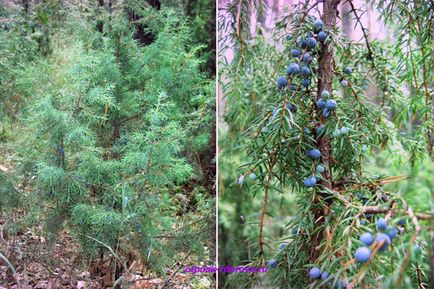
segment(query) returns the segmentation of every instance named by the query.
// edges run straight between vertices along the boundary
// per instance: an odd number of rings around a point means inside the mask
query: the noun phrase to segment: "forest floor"
[[[109,256],[102,260],[97,260],[90,264],[84,264],[80,247],[66,230],[62,229],[55,239],[48,239],[43,233],[43,225],[29,226],[25,225],[28,212],[16,211],[8,215],[0,214],[0,289],[8,288],[15,289],[75,288],[79,289],[92,288],[113,288],[113,279]],[[149,288],[164,288],[166,282],[178,268],[179,264],[166,270],[166,276],[155,277],[154,273],[147,271],[145,266],[141,265],[140,260],[133,260],[132,265],[123,276],[120,288],[144,289]],[[2,146],[0,150],[0,173],[12,174],[15,166],[13,152]],[[187,289],[192,288],[192,275],[187,275],[178,270],[166,288]],[[33,188],[14,183],[15,189],[21,194],[26,195]],[[16,269],[16,275],[8,266],[7,261]]]
[[[87,271],[81,263],[80,252],[78,247],[66,232],[61,232],[55,243],[48,242],[44,237],[38,236],[37,232],[28,231],[18,234],[19,235],[2,236],[0,248],[1,252],[5,252],[6,257],[14,266],[17,272],[15,276],[7,266],[0,266],[0,289],[6,288],[17,289],[23,288],[30,289],[67,288],[75,288],[79,289],[90,288],[112,288],[112,275],[110,274],[109,261],[103,262],[98,274],[95,271],[96,266],[90,266]],[[162,288],[165,283],[164,279],[143,276],[143,272],[135,271],[128,274],[127,280],[121,288]],[[178,273],[171,281],[170,288],[186,289],[192,288],[189,284],[189,278],[186,274]],[[5,220],[3,218],[0,222],[0,227],[6,225]],[[21,286],[17,286],[17,278]]]

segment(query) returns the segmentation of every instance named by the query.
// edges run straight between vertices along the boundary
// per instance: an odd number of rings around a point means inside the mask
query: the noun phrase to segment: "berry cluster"
[[[330,282],[332,284],[334,288],[337,288],[342,289],[347,288],[348,284],[348,280],[342,279],[336,277],[332,274],[329,275],[327,271],[321,271],[321,269],[317,267],[314,267],[310,269],[309,273],[309,277],[314,280],[319,279]]]
[[[378,251],[382,252],[386,251],[388,247],[392,242],[392,240],[396,237],[398,233],[398,229],[389,225],[387,220],[383,218],[379,218],[376,223],[376,227],[378,232],[374,239],[374,236],[370,232],[366,232],[361,235],[359,239],[364,246],[357,248],[354,254],[355,260],[360,263],[366,263],[372,256],[372,250],[369,248],[374,248],[379,245]],[[330,275],[325,271],[321,271],[321,269],[317,267],[312,267],[309,272],[309,277],[312,279],[317,279],[328,280],[333,283],[334,288],[346,288],[348,285],[348,281],[336,278],[332,275],[334,274]],[[398,224],[404,224],[406,220],[398,222]]]
[[[395,227],[389,227],[387,220],[383,218],[379,218],[376,223],[376,227],[378,231],[377,236],[376,234],[375,240],[371,233],[367,232],[363,233],[360,237],[360,241],[364,246],[358,248],[355,252],[354,256],[357,261],[361,263],[367,262],[372,256],[372,252],[369,248],[372,244],[375,249],[375,246],[379,246],[378,251],[382,252],[386,251],[388,247],[391,243],[393,239],[397,236],[399,230]]]
[[[298,83],[298,87],[303,87],[308,88],[311,83],[311,78],[315,71],[315,67],[312,67],[313,57],[318,54],[318,43],[323,43],[328,39],[328,34],[324,31],[324,27],[323,23],[320,19],[316,19],[312,24],[312,30],[307,32],[304,36],[300,36],[297,41],[297,47],[292,48],[290,54],[295,60],[287,66],[286,70],[287,76],[280,76],[277,80],[277,86],[280,91],[288,88],[291,91],[298,89],[296,83]],[[331,93],[324,89],[321,93],[321,98],[316,103],[317,108],[324,118],[329,118],[337,108],[338,104],[335,100],[331,98]],[[304,179],[303,184],[307,187],[314,187],[318,181],[315,174]],[[311,149],[306,153],[310,158],[315,161],[320,159],[322,153],[317,149]],[[289,102],[285,108],[293,113],[297,112],[297,106]],[[339,131],[339,135],[349,133],[349,127],[342,127]],[[322,165],[317,165],[316,172],[321,174],[326,168]],[[323,124],[315,128],[318,135],[322,133],[323,129]],[[353,70],[349,67],[345,67],[343,71],[346,74],[350,74]],[[304,128],[304,134],[311,134],[310,128]],[[278,110],[274,109],[272,115],[273,118]],[[286,38],[292,40],[292,36]],[[269,129],[263,130],[264,133]]]
[[[317,47],[317,42],[325,42],[327,38],[327,33],[323,31],[323,25],[322,21],[318,19],[314,23],[314,31],[309,32],[303,37],[299,37],[299,47],[291,49],[291,56],[297,60],[289,64],[286,70],[287,75],[292,78],[298,75],[302,75],[301,85],[306,88],[310,86],[311,82],[312,69],[311,69],[310,65],[312,62],[312,53]],[[280,76],[277,80],[277,85],[279,90],[284,90],[288,85],[288,80],[286,76]],[[294,90],[293,84],[291,85],[289,90]]]
[[[321,154],[320,150],[316,149],[312,149],[308,151],[307,150],[307,155],[314,160],[316,160],[320,159],[321,155]],[[317,181],[316,177],[314,176],[312,176],[305,179],[304,180],[304,185],[307,187],[312,187],[316,185]],[[319,173],[320,173],[324,172],[325,168],[323,165],[319,164],[316,167],[316,172]]]
[[[322,111],[322,115],[324,118],[328,118],[331,114],[337,107],[337,102],[333,99],[330,98],[330,94],[327,90],[323,90],[321,94],[321,99],[318,100],[316,104],[318,110],[321,111]]]

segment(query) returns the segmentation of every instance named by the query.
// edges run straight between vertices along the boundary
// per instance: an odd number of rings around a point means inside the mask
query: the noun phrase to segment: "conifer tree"
[[[114,3],[108,10],[95,4],[88,7],[68,7],[65,13],[68,27],[57,30],[58,38],[53,38],[53,53],[49,56],[39,52],[29,65],[15,69],[14,91],[29,97],[22,111],[29,133],[18,139],[23,172],[34,174],[36,179],[30,184],[36,188],[33,193],[42,203],[31,205],[39,214],[50,237],[55,238],[59,230],[67,229],[82,246],[86,263],[109,258],[114,269],[114,281],[121,277],[133,259],[139,259],[148,267],[161,273],[178,258],[194,253],[197,259],[204,256],[204,247],[209,247],[210,227],[214,221],[212,216],[213,200],[203,178],[200,165],[196,161],[196,156],[208,149],[214,117],[214,86],[209,76],[201,71],[200,66],[205,60],[197,55],[204,46],[191,44],[188,23],[171,9],[156,10],[145,5],[131,7],[154,36],[153,42],[145,46],[135,39],[136,25],[127,15],[126,3]],[[11,47],[1,47],[3,52],[10,51]],[[7,37],[4,32],[0,37]]]
[[[411,152],[410,159],[414,164],[432,155],[432,140],[430,136],[433,128],[432,84],[433,76],[427,67],[432,67],[432,56],[426,53],[433,41],[432,35],[419,29],[412,32],[405,42],[411,47],[419,47],[422,52],[395,50],[382,41],[368,39],[357,9],[352,5],[350,13],[361,28],[365,38],[362,45],[342,37],[336,23],[339,0],[313,2],[304,1],[294,6],[292,11],[277,23],[270,35],[260,35],[248,41],[245,27],[246,15],[242,16],[240,11],[251,11],[252,6],[235,4],[229,8],[237,25],[231,39],[235,42],[235,58],[222,69],[222,85],[227,101],[225,120],[229,124],[228,139],[224,145],[246,155],[249,161],[241,166],[235,185],[245,194],[252,191],[256,197],[261,196],[261,212],[255,215],[258,224],[249,264],[256,266],[267,265],[271,268],[267,276],[235,274],[225,285],[237,284],[238,288],[251,288],[253,284],[264,283],[272,288],[370,288],[376,286],[383,288],[419,288],[428,282],[429,263],[427,257],[430,214],[416,214],[399,193],[385,188],[387,184],[402,181],[407,177],[393,176],[377,176],[364,169],[370,151],[393,150],[393,146],[399,143]],[[412,6],[398,1],[400,8],[385,4],[377,6],[384,20],[398,18],[398,28],[411,30],[425,22],[432,26],[432,11],[426,1],[418,1]],[[295,194],[298,211],[289,221],[276,246],[264,232],[266,215],[275,216],[269,207],[276,208],[274,193],[285,196]],[[387,108],[395,109],[408,102],[425,104],[416,109],[420,122],[408,138],[399,134],[397,126],[407,126],[405,113],[397,112],[393,123],[388,117]],[[381,105],[372,105],[364,94],[370,81],[380,88]],[[406,15],[416,14],[420,17],[407,23],[395,14]],[[408,56],[413,53],[424,68],[420,69]],[[414,93],[407,95],[402,90],[408,86]],[[429,138],[422,138],[422,131],[427,132]],[[412,137],[420,139],[418,144],[413,142]],[[402,57],[408,62],[398,64]],[[248,224],[257,223],[249,219]],[[400,45],[404,40],[398,37]]]

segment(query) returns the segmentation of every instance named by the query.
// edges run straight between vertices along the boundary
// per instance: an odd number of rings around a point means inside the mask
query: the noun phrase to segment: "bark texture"
[[[332,93],[332,87],[333,73],[332,68],[334,64],[333,61],[333,50],[327,42],[321,46],[321,51],[319,55],[318,82],[317,100],[321,98],[321,93],[324,89]],[[327,137],[321,137],[318,142],[318,148],[321,152],[322,155],[321,160],[325,166],[325,170],[323,176],[325,180],[322,185],[327,188],[332,188],[332,173],[330,168],[331,158],[331,139]],[[323,3],[323,8],[322,21],[326,29],[332,29],[336,26],[336,22],[338,13],[338,6],[341,0],[325,0]],[[312,248],[310,256],[310,262],[314,263],[319,256],[318,246],[321,242],[324,236],[322,231],[320,231],[313,235],[311,240]],[[327,213],[327,208],[321,206],[321,196],[319,193],[316,199],[317,205],[314,206],[314,213],[313,211],[314,220],[318,222],[324,222],[325,218],[324,217]],[[320,112],[318,112],[321,118],[321,121],[324,121]]]

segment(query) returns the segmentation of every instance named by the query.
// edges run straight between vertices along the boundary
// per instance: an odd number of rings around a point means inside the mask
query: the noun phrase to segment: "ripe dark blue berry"
[[[298,49],[292,49],[291,52],[292,57],[298,57],[300,56],[302,52]]]
[[[373,236],[369,233],[363,233],[360,237],[360,239],[359,239],[364,245],[368,246],[372,245],[372,244],[374,241]]]
[[[271,259],[268,261],[268,265],[271,267],[269,268],[276,268],[278,264],[277,260],[273,259]]]
[[[293,113],[296,113],[298,109],[298,106],[296,104],[288,103],[287,102],[286,107],[287,109]]]
[[[323,99],[319,99],[316,104],[317,108],[320,110],[321,110],[325,107],[326,103]]]
[[[321,153],[320,150],[316,149],[313,149],[309,150],[307,154],[309,154],[307,155],[314,159],[319,159],[321,157]]]
[[[287,68],[286,70],[287,74],[292,75],[300,72],[300,66],[296,63],[291,63]]]
[[[310,79],[304,79],[302,80],[302,84],[304,87],[308,87],[309,86],[311,82]]]
[[[318,279],[321,275],[321,270],[317,267],[313,267],[309,272],[309,277],[312,279]]]
[[[328,99],[330,100],[327,100],[325,106],[328,110],[332,110],[336,109],[337,105],[336,101],[332,99]]]
[[[311,72],[310,68],[306,66],[303,66],[301,69],[301,74],[302,72],[303,76],[309,76]]]
[[[308,64],[312,62],[312,58],[311,55],[307,52],[303,54],[302,61]]]
[[[320,42],[324,42],[327,38],[327,33],[323,31],[322,31],[318,33],[318,39]]]
[[[277,85],[280,90],[285,88],[288,84],[288,81],[286,77],[284,76],[280,76],[277,81]]]
[[[356,260],[361,263],[364,263],[368,261],[371,255],[371,251],[366,247],[361,247],[356,250],[355,255],[354,255]]]
[[[308,177],[310,178],[306,178],[304,181],[304,185],[307,187],[311,187],[315,186],[317,181],[315,177]]]
[[[382,252],[386,251],[391,242],[391,241],[390,237],[386,234],[382,233],[378,233],[375,239],[375,243],[378,244],[383,242],[383,243],[379,249],[380,252]]]
[[[324,118],[328,118],[331,114],[330,110],[327,108],[325,108],[322,113],[322,115]]]
[[[350,67],[345,67],[344,69],[344,73],[347,74],[351,74],[352,70],[352,68]]]
[[[315,48],[317,43],[316,39],[312,37],[309,37],[307,41],[308,47],[311,48]]]
[[[387,229],[388,225],[388,224],[387,220],[383,218],[379,218],[376,223],[377,228],[379,231],[383,231]]]
[[[321,278],[322,280],[326,280],[328,277],[328,273],[324,271],[323,273],[322,271]]]
[[[387,229],[386,233],[392,241],[395,237],[396,237],[398,233],[398,229],[394,227]]]
[[[316,19],[314,23],[315,30],[318,31],[322,30],[323,26],[323,22],[319,19]]]

